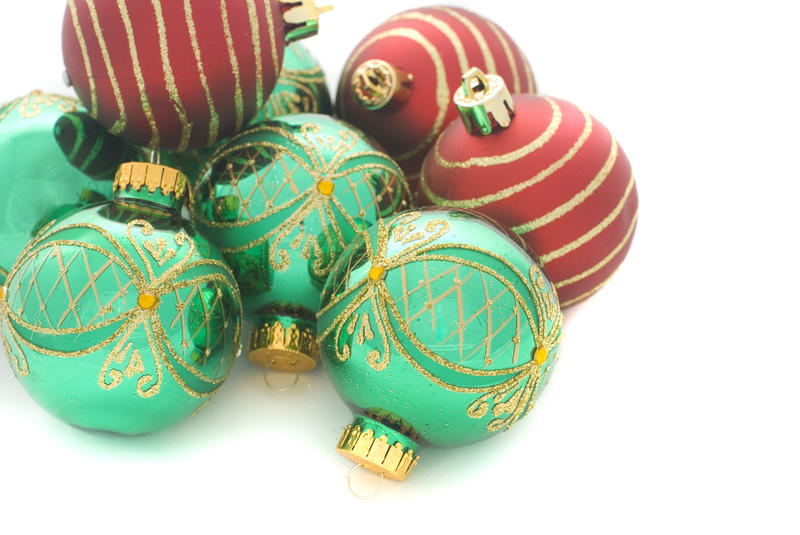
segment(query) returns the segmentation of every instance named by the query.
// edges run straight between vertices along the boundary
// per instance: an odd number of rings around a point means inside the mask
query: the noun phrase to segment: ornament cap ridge
[[[316,5],[315,0],[277,0],[282,13],[282,17],[285,29],[285,40],[287,44],[297,40],[304,39],[316,35],[319,30],[319,17],[321,14],[332,10],[334,6],[330,5],[319,7]]]
[[[389,444],[389,439],[385,434],[378,437],[373,429],[364,429],[355,422],[353,424],[346,426],[337,445],[336,451],[342,456],[372,472],[396,481],[404,481],[418,463],[419,457],[412,448],[404,447],[402,443],[398,441],[393,444]]]
[[[175,201],[182,200],[188,189],[188,179],[186,175],[177,169],[163,165],[145,162],[128,162],[120,165],[114,178],[113,185],[113,191],[116,197],[128,189],[144,194],[154,194],[158,192],[167,197],[174,196]]]
[[[513,100],[503,78],[494,74],[485,74],[478,67],[473,67],[463,74],[461,86],[455,91],[453,99],[465,127],[470,134],[477,135],[488,135],[496,131],[497,127],[506,128],[511,124],[515,111]]]
[[[316,366],[319,359],[319,347],[316,341],[314,329],[285,316],[281,316],[285,321],[273,317],[264,321],[251,332],[247,355],[249,360],[261,366],[281,371],[302,373],[313,370]]]

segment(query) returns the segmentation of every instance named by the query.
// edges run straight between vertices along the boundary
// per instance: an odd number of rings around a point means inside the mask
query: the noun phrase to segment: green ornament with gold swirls
[[[190,416],[205,404],[225,380],[240,348],[241,302],[235,279],[216,248],[207,242],[180,213],[181,189],[172,185],[157,189],[163,174],[178,173],[166,167],[137,163],[136,175],[147,178],[144,184],[135,181],[118,187],[115,199],[71,213],[44,227],[26,247],[10,273],[0,305],[0,334],[11,366],[23,386],[40,405],[55,416],[78,427],[127,434],[139,434],[160,430]],[[180,182],[185,192],[186,177]]]
[[[323,362],[337,391],[356,416],[341,438],[337,451],[374,472],[403,481],[415,464],[420,444],[444,447],[465,445],[489,437],[509,427],[529,412],[553,369],[561,336],[562,317],[554,289],[541,267],[517,241],[486,217],[470,212],[437,208],[399,214],[382,220],[354,240],[337,261],[323,291],[318,323]]]
[[[35,91],[27,95],[0,106],[0,233],[2,240],[0,251],[0,284],[2,284],[21,250],[39,228],[61,214],[93,202],[107,199],[111,193],[111,182],[94,181],[69,163],[59,147],[54,130],[55,124],[64,113],[82,110],[77,99]]]
[[[315,314],[318,309],[320,292],[334,261],[359,230],[367,228],[377,220],[407,207],[409,193],[402,172],[395,162],[371,145],[360,131],[331,117],[317,114],[292,114],[253,127],[224,143],[209,160],[193,195],[192,216],[199,229],[222,251],[236,275],[247,309],[256,314],[256,327],[251,337],[248,356],[258,364],[288,371],[308,371],[316,365]]]
[[[332,113],[332,105],[324,74],[318,62],[310,53],[306,47],[298,42],[293,42],[286,47],[281,73],[274,89],[262,108],[252,121],[251,125],[280,116],[297,113],[317,113],[329,115]]]

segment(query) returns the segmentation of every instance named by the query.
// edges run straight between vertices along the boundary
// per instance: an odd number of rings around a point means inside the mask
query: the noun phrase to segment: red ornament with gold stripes
[[[368,34],[357,46],[349,58],[339,83],[337,102],[339,116],[362,129],[376,139],[403,168],[412,187],[426,153],[438,135],[458,115],[450,97],[460,83],[462,73],[472,66],[478,66],[487,72],[500,74],[508,81],[515,93],[535,93],[535,81],[528,61],[509,35],[492,21],[467,10],[450,7],[428,7],[403,12],[391,17]]]
[[[241,130],[256,114],[269,96],[278,78],[286,42],[316,34],[320,9],[309,0],[68,0],[62,35],[63,53],[67,74],[84,106],[109,131],[137,145],[181,151],[210,145]]]
[[[434,204],[475,210],[495,219],[520,235],[539,257],[557,290],[562,306],[567,306],[587,297],[599,289],[615,272],[627,254],[638,216],[638,199],[630,162],[615,139],[603,125],[573,104],[562,100],[534,95],[510,95],[502,79],[473,70],[464,75],[463,85],[454,96],[463,120],[449,125],[426,157],[421,176],[420,205]]]

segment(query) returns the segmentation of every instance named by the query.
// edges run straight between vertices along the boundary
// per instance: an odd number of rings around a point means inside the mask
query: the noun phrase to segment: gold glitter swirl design
[[[23,119],[32,119],[38,117],[45,107],[49,107],[56,106],[60,112],[65,113],[77,111],[79,106],[79,102],[73,98],[52,94],[45,93],[39,90],[35,90],[23,97],[20,97],[0,106],[0,122],[7,117],[16,109],[19,115]]]
[[[372,349],[366,356],[368,365],[378,373],[387,368],[393,348],[423,376],[440,387],[455,392],[473,394],[477,397],[464,409],[470,417],[478,419],[493,415],[486,427],[491,433],[509,427],[532,408],[545,371],[544,364],[555,361],[555,357],[539,362],[533,357],[518,365],[522,329],[529,329],[535,343],[536,351],[543,350],[551,354],[560,342],[562,317],[555,294],[538,265],[533,264],[527,274],[522,273],[506,259],[488,250],[456,243],[436,243],[450,231],[449,222],[433,218],[422,227],[418,227],[419,211],[400,215],[388,226],[384,219],[378,222],[377,242],[374,247],[369,235],[364,235],[366,251],[371,267],[367,276],[356,282],[351,271],[342,277],[349,287],[329,302],[319,313],[318,318],[344,302],[349,302],[319,337],[320,341],[332,334],[336,358],[343,363],[351,358],[353,345],[362,345],[379,337],[381,349]],[[477,349],[485,345],[484,369],[469,368],[438,355],[423,343],[410,328],[408,311],[402,312],[400,306],[408,307],[407,294],[398,300],[392,296],[385,282],[386,273],[397,269],[406,289],[405,266],[411,263],[423,263],[427,279],[427,261],[447,262],[463,270],[460,274],[462,281],[473,275],[496,280],[515,300],[510,318],[516,318],[516,334],[512,339],[513,366],[505,368],[491,369],[490,348],[494,333],[490,320],[484,341]],[[432,373],[410,352],[399,338],[396,330],[400,331],[415,352],[450,371],[471,378],[498,378],[499,384],[480,387],[467,387],[449,382]],[[465,249],[479,253],[491,260],[485,265],[453,255],[448,251]],[[515,274],[516,281],[509,280],[489,266],[498,263]],[[387,256],[390,242],[404,246],[398,253]],[[487,310],[492,307],[493,300],[484,281],[484,288],[487,293]],[[458,330],[462,332],[471,324],[460,319]],[[459,297],[459,318],[465,317]],[[459,338],[459,351],[464,352],[464,342]],[[461,284],[454,284],[452,291],[457,291]]]
[[[133,253],[102,227],[87,223],[78,223],[40,232],[26,247],[9,275],[7,289],[0,303],[0,324],[4,346],[13,368],[21,377],[30,373],[26,351],[59,358],[78,358],[103,350],[107,355],[97,376],[98,387],[111,391],[128,379],[135,380],[137,394],[144,399],[158,395],[166,371],[188,395],[198,398],[209,398],[229,375],[229,370],[222,376],[210,376],[186,359],[186,352],[194,343],[189,343],[205,331],[205,359],[210,357],[212,348],[238,347],[240,339],[241,300],[233,275],[225,264],[216,260],[196,258],[196,243],[182,232],[175,235],[173,245],[162,238],[151,239],[155,229],[148,221],[134,219],[126,227],[126,239]],[[61,351],[39,346],[25,339],[20,329],[61,340],[73,350]],[[214,293],[209,305],[201,296],[202,317],[198,328],[189,323],[187,308],[200,293],[210,290]],[[59,274],[49,293],[38,277],[44,265],[53,261],[58,262]],[[109,299],[102,301],[95,282],[104,275],[116,281],[118,291]],[[71,234],[96,235],[111,245],[106,248],[76,239],[57,239],[65,231]],[[55,294],[65,294],[69,302],[65,310],[50,311],[47,302]],[[79,292],[73,269],[72,265],[85,266],[87,282]],[[218,317],[224,329],[220,339],[212,341],[210,331],[212,317]],[[110,332],[104,339],[88,348],[81,341],[83,335]],[[31,320],[26,313],[29,299],[38,299],[38,315]],[[77,310],[87,313],[87,300],[96,302],[97,313],[87,321]],[[143,332],[148,348],[134,347],[130,338]],[[177,331],[182,332],[181,349],[174,348],[169,336]],[[226,295],[231,296],[236,316],[231,318],[226,311]],[[175,316],[168,322],[165,307],[171,301],[175,301]],[[232,341],[225,339],[231,321],[235,322]],[[132,290],[138,293],[136,304],[130,305],[128,295]],[[175,259],[173,265],[156,275],[156,269]],[[102,259],[100,267],[92,267],[88,258]],[[197,269],[217,271],[192,276]]]
[[[294,91],[276,89],[270,96],[265,106],[266,115],[270,117],[298,113],[318,113],[320,109],[320,100],[311,87],[316,85],[325,83],[325,76],[320,67],[299,70],[289,69],[282,70],[277,86],[291,86]]]
[[[380,151],[352,151],[361,138],[357,133],[342,129],[337,137],[320,137],[321,125],[310,123],[301,126],[298,133],[282,127],[275,122],[250,129],[230,139],[231,143],[213,155],[199,176],[205,176],[215,164],[229,156],[245,156],[246,165],[229,164],[226,171],[228,180],[233,186],[241,209],[234,222],[221,222],[208,219],[195,204],[192,209],[195,221],[210,228],[227,229],[246,227],[279,214],[286,214],[285,218],[264,235],[256,239],[235,247],[220,247],[224,254],[239,253],[268,242],[270,246],[269,263],[274,270],[283,271],[291,267],[287,246],[294,250],[300,249],[303,260],[317,259],[310,265],[315,276],[326,277],[336,259],[331,255],[325,263],[323,250],[339,250],[350,242],[339,222],[344,221],[353,234],[362,228],[354,216],[364,219],[372,208],[380,214],[380,207],[386,205],[403,205],[412,197],[399,166]],[[331,188],[331,192],[340,187],[351,189],[354,193],[358,184],[353,181],[353,175],[366,182],[378,173],[383,183],[380,194],[370,187],[371,198],[365,203],[355,194],[360,209],[354,214],[342,204],[335,194],[326,193],[326,186]],[[277,193],[270,199],[263,187],[265,172],[257,167],[256,160],[271,152],[272,165],[284,169],[283,183],[276,188]],[[294,142],[293,146],[300,150],[301,156],[295,154],[282,144],[261,140],[257,142],[236,144],[231,142],[258,132],[269,132]],[[321,235],[327,243],[321,242],[319,237],[307,233],[302,229],[303,221],[313,213],[317,213],[322,229]],[[205,180],[194,187],[193,204],[203,197],[200,188],[209,188],[207,197],[214,203],[216,194],[211,180]],[[260,213],[251,213],[249,207],[254,194],[264,194],[267,208]],[[250,174],[257,176],[257,187],[249,194],[238,187],[239,180]],[[294,174],[301,170],[312,177],[314,183],[302,191],[296,184]],[[278,194],[285,187],[296,193],[293,198],[279,205],[274,204]],[[350,162],[367,157],[381,158],[385,163],[372,162],[367,164],[351,166]],[[325,153],[333,155],[326,159]]]

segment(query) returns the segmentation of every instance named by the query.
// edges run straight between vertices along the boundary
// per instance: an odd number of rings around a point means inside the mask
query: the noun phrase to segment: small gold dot
[[[536,363],[540,366],[546,362],[548,358],[548,352],[546,348],[538,348],[534,354],[534,359]]]
[[[373,265],[368,272],[368,276],[371,280],[376,281],[383,277],[384,273],[384,267],[379,265]]]
[[[137,302],[140,308],[147,310],[151,309],[157,305],[158,301],[157,297],[151,294],[147,293],[143,293],[138,296]]]
[[[330,196],[333,192],[335,187],[334,183],[331,181],[326,179],[317,184],[317,188],[319,192],[326,196]]]

